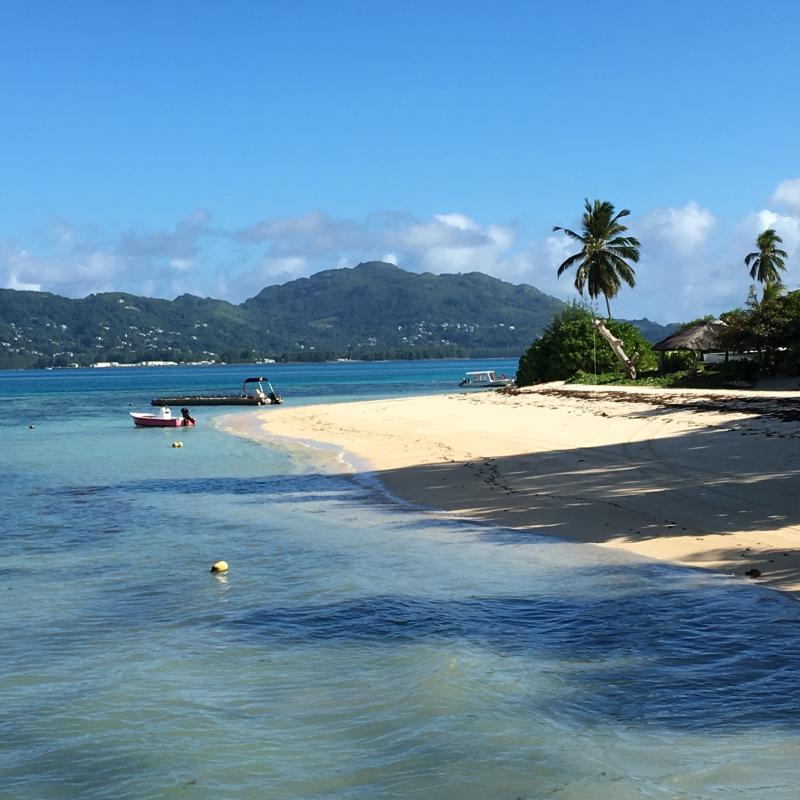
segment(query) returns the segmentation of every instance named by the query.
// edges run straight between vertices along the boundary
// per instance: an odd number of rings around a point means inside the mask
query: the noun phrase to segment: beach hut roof
[[[689,350],[699,352],[708,352],[721,349],[720,336],[727,326],[721,319],[703,321],[686,329],[673,334],[658,342],[652,346],[653,350],[663,351]]]

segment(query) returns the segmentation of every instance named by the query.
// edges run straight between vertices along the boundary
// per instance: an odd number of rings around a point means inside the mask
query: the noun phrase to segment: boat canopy
[[[496,376],[495,371],[491,370],[487,370],[485,371],[474,371],[465,373],[465,379],[470,380],[495,380]]]
[[[257,398],[262,400],[269,399],[271,403],[275,404],[280,403],[280,399],[276,394],[267,376],[261,377],[251,377],[244,380],[242,386],[242,395],[251,398]],[[267,384],[268,392],[265,391],[262,382]],[[255,383],[255,387],[251,386]]]

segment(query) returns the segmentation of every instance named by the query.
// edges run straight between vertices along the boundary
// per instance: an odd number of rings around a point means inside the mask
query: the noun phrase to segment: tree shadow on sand
[[[796,457],[798,433],[793,425],[745,420],[670,436],[668,428],[662,438],[467,461],[449,461],[381,471],[376,476],[393,491],[415,499],[420,505],[462,515],[485,524],[591,543],[642,543],[666,537],[698,542],[697,559],[726,563],[734,573],[744,564],[752,565],[756,549],[763,555],[762,572],[781,572],[782,581],[792,577],[798,549],[769,541],[771,532],[800,525],[800,462]],[[706,536],[731,534],[739,532],[761,533],[752,549],[716,547],[711,553],[701,543]],[[754,447],[749,437],[757,437],[760,446]]]

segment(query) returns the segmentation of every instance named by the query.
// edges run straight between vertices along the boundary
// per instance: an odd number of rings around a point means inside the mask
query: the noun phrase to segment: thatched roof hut
[[[686,329],[673,334],[651,346],[654,351],[667,351],[688,350],[696,353],[716,351],[722,349],[721,334],[727,327],[726,323],[718,319],[702,321]]]

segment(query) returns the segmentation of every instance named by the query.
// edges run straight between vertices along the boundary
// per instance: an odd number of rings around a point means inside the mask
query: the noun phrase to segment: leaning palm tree
[[[772,228],[763,231],[757,238],[757,251],[748,254],[744,259],[745,265],[751,267],[750,272],[751,278],[763,284],[765,289],[770,284],[781,284],[780,271],[785,270],[785,260],[789,255],[784,251],[776,246],[784,241]]]
[[[555,225],[553,231],[563,231],[566,235],[582,244],[581,250],[564,261],[558,268],[557,276],[576,265],[575,287],[582,296],[586,287],[592,300],[602,294],[606,301],[608,317],[611,318],[609,299],[617,295],[623,281],[631,287],[635,286],[635,271],[627,261],[638,263],[640,243],[636,238],[622,235],[629,229],[618,221],[631,213],[626,208],[615,214],[611,202],[595,200],[591,205],[587,199],[585,203],[585,212],[582,219],[582,234]]]

